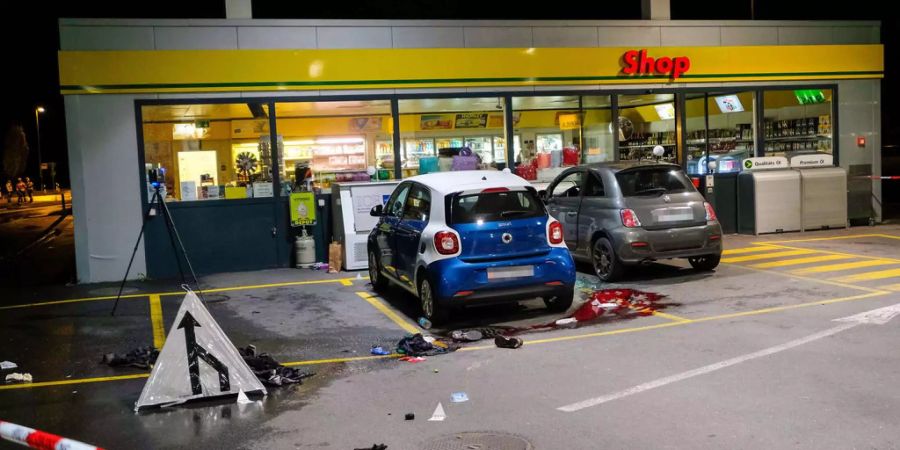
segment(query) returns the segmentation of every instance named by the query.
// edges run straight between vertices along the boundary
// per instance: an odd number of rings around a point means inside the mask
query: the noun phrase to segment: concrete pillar
[[[671,20],[671,15],[670,0],[641,0],[641,4],[642,20]]]
[[[252,18],[252,13],[251,0],[225,0],[226,12],[226,19],[248,19]]]

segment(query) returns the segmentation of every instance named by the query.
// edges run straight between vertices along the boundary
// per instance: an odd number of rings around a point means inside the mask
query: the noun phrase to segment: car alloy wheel
[[[599,239],[595,244],[593,251],[594,266],[597,276],[603,278],[607,276],[610,272],[612,264],[612,256],[608,248],[602,244]]]
[[[423,313],[426,318],[432,318],[434,315],[434,300],[432,291],[428,280],[422,280],[420,288],[420,299]]]
[[[374,285],[378,284],[380,275],[379,270],[377,264],[377,259],[374,252],[369,252],[369,265],[368,270],[369,272],[370,282]]]

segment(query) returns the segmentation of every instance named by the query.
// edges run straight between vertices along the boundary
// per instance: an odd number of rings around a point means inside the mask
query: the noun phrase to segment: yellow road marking
[[[881,286],[878,288],[888,290],[895,291],[900,291],[900,283],[896,284]]]
[[[734,263],[766,259],[802,255],[816,253],[814,250],[800,249],[798,250],[793,250],[762,254],[741,256],[726,258],[722,259],[721,262],[730,263]]]
[[[736,317],[764,314],[788,310],[864,299],[884,295],[891,292],[876,289],[874,292],[847,297],[782,306],[729,314],[712,316],[696,319],[689,319],[639,327],[626,328],[600,332],[525,341],[527,345],[533,345],[629,333],[686,325],[703,322],[728,319]],[[13,389],[22,389],[72,384],[112,381],[140,378],[146,378],[150,374],[134,374],[121,376],[79,379],[12,385],[0,385],[0,390]],[[397,354],[386,355],[325,359],[302,361],[283,363],[287,366],[312,365],[393,358],[403,356]],[[470,351],[490,349],[495,347],[490,345],[463,347],[457,351]],[[368,293],[360,292],[360,296],[364,298],[363,294],[373,299]]]
[[[837,281],[844,282],[855,282],[877,280],[900,276],[900,269],[890,269],[886,270],[876,271],[856,274],[838,278]]]
[[[758,268],[770,268],[781,267],[804,264],[819,262],[839,260],[853,258],[849,256],[837,255],[826,255],[822,256],[816,256],[769,262],[751,265],[751,267]]]
[[[154,347],[161,350],[165,342],[165,331],[163,321],[161,301],[159,295],[149,295],[150,315],[152,327],[153,343]]]
[[[149,377],[149,373],[143,373],[141,374],[137,374],[103,377],[60,380],[56,381],[41,382],[22,384],[0,385],[0,390],[25,389],[43,387],[59,386],[64,385],[116,381]]]
[[[690,322],[693,320],[689,319],[660,311],[651,311],[652,315],[657,316],[678,322]]]
[[[304,285],[332,283],[343,283],[348,282],[351,286],[353,278],[343,278],[341,279],[315,280],[277,283],[258,285],[248,285],[220,288],[204,289],[203,294],[241,290],[246,290]],[[4,306],[0,307],[0,310],[14,309],[55,305],[95,301],[115,300],[117,296],[101,296],[99,297],[78,298],[74,299],[42,302],[16,305]],[[171,291],[168,292],[130,294],[121,296],[122,299],[144,298],[151,295],[166,296],[184,295],[184,291]],[[368,276],[364,276],[362,279],[368,280]]]
[[[754,242],[754,244],[763,245],[778,243],[785,243],[808,242],[821,241],[840,240],[870,237],[882,237],[894,239],[900,239],[900,237],[884,234],[853,234],[855,235],[850,235],[826,237],[802,239],[769,241],[764,241]]]
[[[342,285],[345,286],[352,286],[352,281],[348,279],[343,279],[341,280],[340,280]]]
[[[855,285],[842,283],[834,281],[820,279],[809,277],[778,271],[763,269],[759,269],[748,266],[738,265],[733,266],[748,270],[790,278],[830,285],[837,286],[849,289],[866,291],[871,292],[883,292],[878,289]]]
[[[749,253],[756,252],[765,251],[769,251],[777,249],[778,247],[766,245],[756,245],[758,246],[740,248],[730,249],[723,250],[722,255],[728,255]]]
[[[872,260],[869,260],[846,263],[819,266],[795,270],[791,272],[794,274],[808,274],[821,273],[846,270],[867,267],[895,264],[897,263],[895,261],[880,259],[876,259]]]
[[[405,331],[415,334],[422,332],[417,327],[412,325],[405,320],[375,297],[366,292],[357,292],[358,295],[398,325]]]

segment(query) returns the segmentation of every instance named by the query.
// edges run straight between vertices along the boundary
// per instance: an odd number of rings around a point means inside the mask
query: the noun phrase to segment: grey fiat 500
[[[661,259],[686,258],[695,269],[707,271],[715,268],[719,263],[722,250],[721,239],[722,231],[712,207],[695,188],[679,166],[673,164],[653,162],[620,162],[582,165],[565,170],[540,194],[552,216],[562,222],[565,242],[575,259],[591,262],[598,277],[605,281],[614,281],[621,278],[628,267]]]

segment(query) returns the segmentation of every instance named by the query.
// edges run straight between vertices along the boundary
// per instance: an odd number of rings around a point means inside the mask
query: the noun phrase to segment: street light
[[[41,145],[41,141],[39,119],[39,115],[45,112],[45,108],[41,106],[37,106],[35,109],[35,117],[36,125],[37,143],[39,176],[39,180],[40,190],[44,192],[43,173],[42,166]]]

